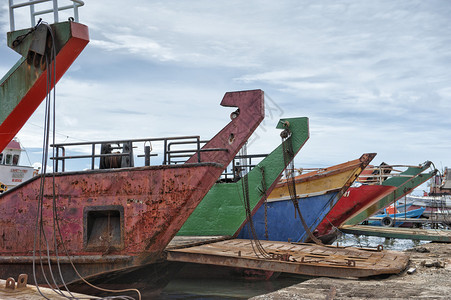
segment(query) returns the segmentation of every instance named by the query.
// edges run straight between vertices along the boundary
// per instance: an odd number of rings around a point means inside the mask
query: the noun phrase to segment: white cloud
[[[239,1],[215,2],[200,0],[185,2],[175,1],[153,2],[141,0],[126,4],[122,1],[88,1],[80,10],[80,20],[90,27],[91,42],[57,87],[58,99],[57,121],[60,141],[69,138],[92,139],[200,134],[208,139],[227,122],[228,110],[220,107],[219,102],[226,91],[261,88],[273,99],[287,117],[309,116],[312,136],[298,156],[297,163],[325,166],[357,158],[364,152],[379,152],[375,161],[416,164],[428,159],[450,166],[449,150],[451,146],[449,112],[451,104],[451,68],[451,41],[448,37],[451,8],[447,1],[343,1]],[[251,148],[256,152],[268,152],[280,142],[277,131],[272,132],[279,115],[264,124],[269,130],[258,129],[260,138]],[[38,127],[28,124],[19,134],[36,148],[41,144]],[[42,108],[29,120],[33,124],[42,124]],[[6,71],[14,62],[1,61],[0,70]],[[12,50],[1,48],[1,55]]]
[[[111,38],[115,41],[99,40],[90,40],[91,45],[108,51],[123,50],[129,55],[131,54],[138,55],[144,58],[148,58],[162,60],[160,61],[174,60],[173,56],[168,49],[164,49],[162,46],[155,42],[150,39],[132,35],[117,35]]]

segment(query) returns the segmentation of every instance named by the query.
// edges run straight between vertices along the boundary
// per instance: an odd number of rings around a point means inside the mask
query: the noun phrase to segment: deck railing
[[[15,25],[14,10],[18,8],[29,6],[30,8],[31,25],[32,27],[36,25],[35,16],[51,13],[53,13],[54,23],[59,22],[59,12],[64,10],[73,9],[73,17],[75,22],[79,22],[78,8],[84,5],[84,2],[81,0],[68,0],[65,2],[72,2],[72,4],[70,5],[59,6],[58,0],[32,0],[14,4],[14,0],[9,0],[10,29],[11,31],[15,31]],[[44,3],[46,2],[52,2],[52,8],[43,10],[36,11],[34,5]]]
[[[209,151],[227,151],[227,149],[218,148],[200,149],[208,141],[201,141],[199,136],[181,136],[179,137],[149,138],[145,139],[117,140],[110,140],[90,142],[68,143],[55,144],[50,146],[55,147],[54,156],[50,158],[54,161],[54,168],[55,172],[64,172],[66,168],[66,161],[74,159],[90,159],[90,169],[95,169],[96,167],[108,169],[109,168],[134,167],[135,152],[143,153],[135,156],[138,158],[144,157],[144,166],[150,166],[150,157],[159,155],[163,157],[162,165],[183,163],[191,156],[196,155],[197,163],[204,162],[201,158],[201,153]],[[66,150],[69,147],[73,148],[71,152],[82,152],[87,154],[75,155],[67,155]],[[140,147],[138,145],[142,147],[136,151],[132,150]],[[80,148],[74,150],[74,146]],[[190,147],[185,145],[194,145]]]

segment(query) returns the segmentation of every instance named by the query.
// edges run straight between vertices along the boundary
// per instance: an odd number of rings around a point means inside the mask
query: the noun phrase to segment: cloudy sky
[[[295,160],[298,167],[325,167],[358,158],[364,152],[378,152],[372,163],[418,164],[430,159],[439,168],[451,165],[451,18],[451,2],[446,0],[304,1],[295,0],[269,1],[211,1],[85,0],[85,6],[80,8],[80,22],[89,26],[91,42],[57,86],[57,142],[190,135],[200,135],[206,139],[211,137],[229,121],[230,108],[223,108],[219,104],[226,91],[262,89],[266,94],[267,116],[247,152],[252,153],[267,153],[280,143],[279,132],[274,128],[280,117],[308,117],[310,121],[310,138]],[[43,110],[41,106],[17,136],[29,152],[32,162],[38,161],[42,138]],[[0,42],[0,70],[3,75],[18,60],[18,56],[6,46],[6,34],[2,34]],[[5,33],[9,28],[6,1],[3,2],[0,14],[1,31]],[[19,16],[27,12],[18,11],[17,27],[30,27],[29,22]],[[52,23],[51,15],[43,19]]]

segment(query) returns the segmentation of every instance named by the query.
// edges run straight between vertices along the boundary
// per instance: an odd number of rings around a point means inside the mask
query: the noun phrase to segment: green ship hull
[[[245,222],[246,218],[246,213],[243,201],[243,178],[235,182],[219,182],[214,185],[185,223],[177,235],[182,236],[236,236]],[[247,175],[249,191],[249,202],[252,215],[263,204],[265,196],[268,196],[280,178],[283,171],[286,167],[283,150],[283,145],[281,144],[252,169]],[[291,132],[292,146],[294,155],[301,149],[309,137],[308,118],[304,117],[300,118],[293,118],[281,119],[276,127],[279,129],[289,129]]]

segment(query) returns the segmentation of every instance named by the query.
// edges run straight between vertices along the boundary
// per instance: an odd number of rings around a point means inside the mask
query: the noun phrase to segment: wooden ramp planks
[[[365,277],[383,274],[395,274],[404,270],[408,262],[408,256],[402,252],[367,250],[350,247],[319,246],[314,244],[298,244],[283,242],[260,241],[266,252],[273,256],[273,259],[266,259],[254,253],[255,245],[253,246],[250,240],[232,239],[179,249],[167,249],[167,260],[175,261],[254,269],[277,272],[281,272],[313,276],[344,277]]]
[[[422,240],[426,240],[440,242],[451,242],[451,230],[442,230],[411,228],[387,227],[378,226],[356,225],[345,225],[340,227],[340,231],[347,233],[361,235],[377,236],[382,237],[405,239]]]

